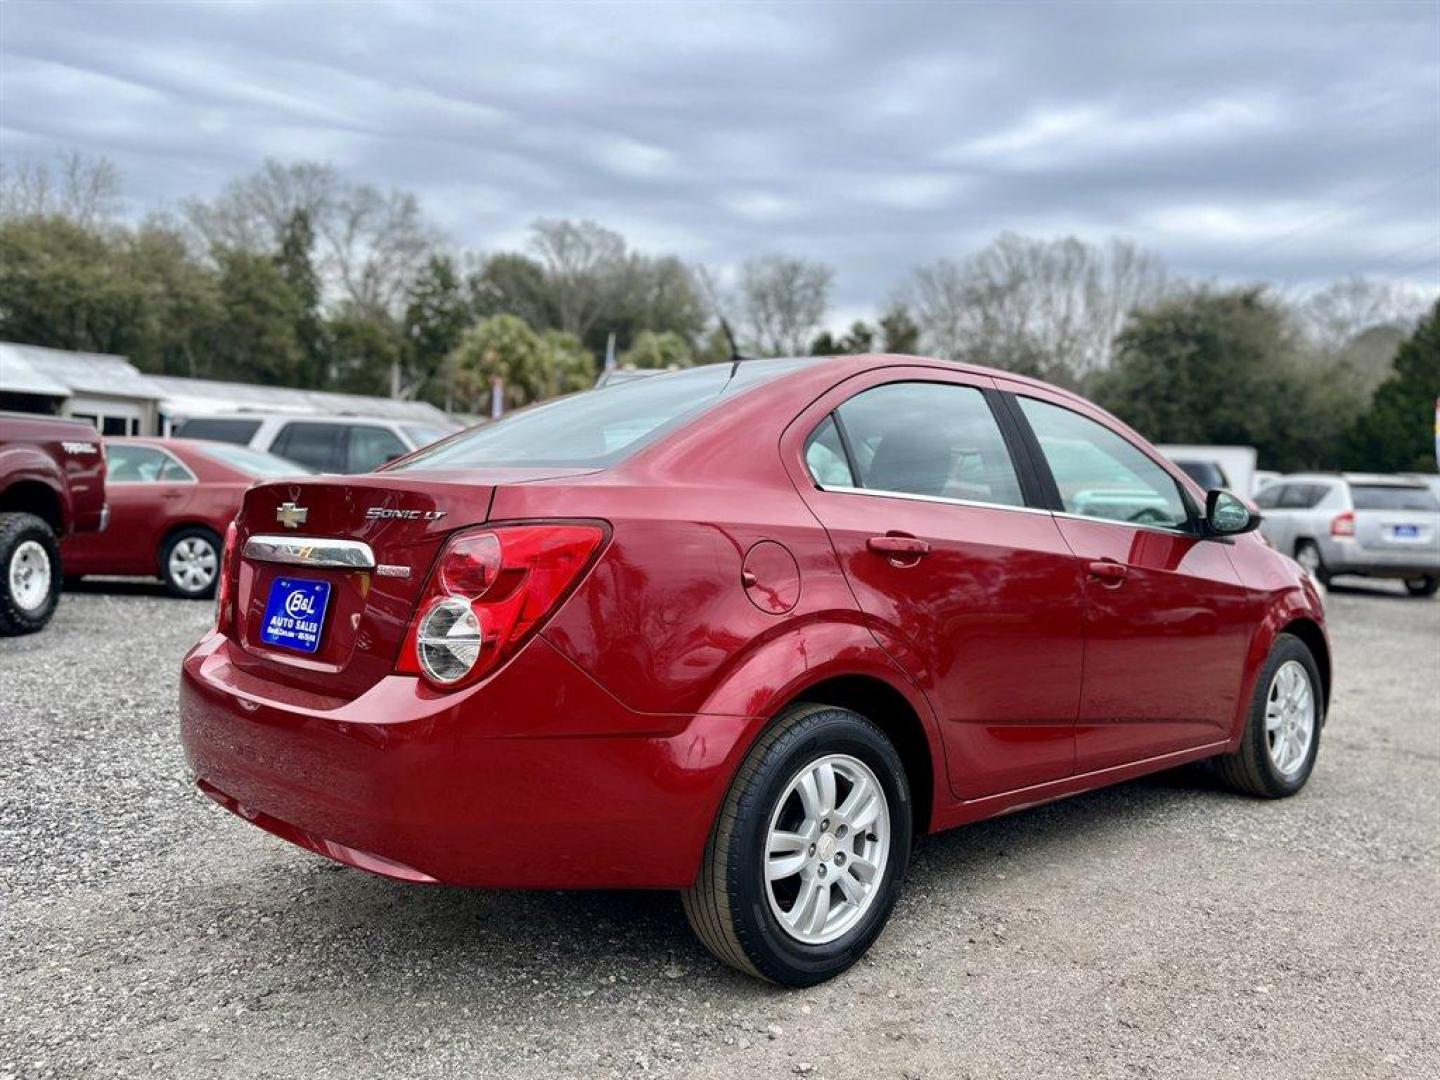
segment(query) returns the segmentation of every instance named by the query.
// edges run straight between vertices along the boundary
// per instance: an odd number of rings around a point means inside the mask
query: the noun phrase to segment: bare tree
[[[1158,298],[1165,290],[1165,273],[1158,259],[1125,241],[1113,240],[1103,248],[1072,238],[1041,240],[1007,233],[979,252],[958,263],[947,258],[914,270],[901,295],[914,312],[925,348],[948,358],[983,363],[1074,381],[1109,366],[1114,338],[1130,311]]]
[[[112,221],[122,209],[122,176],[115,163],[104,157],[89,157],[77,151],[57,153],[53,164],[25,160],[12,167],[0,161],[0,217],[61,217],[87,229]]]
[[[1314,344],[1324,351],[1333,352],[1343,349],[1368,330],[1381,327],[1407,331],[1429,306],[1433,298],[1407,290],[1392,282],[1352,276],[1313,293],[1299,304],[1297,310],[1302,326]]]
[[[272,251],[277,248],[288,224],[299,210],[307,213],[318,238],[317,262],[328,298],[373,313],[396,314],[412,281],[436,246],[438,237],[424,219],[414,194],[345,182],[329,164],[310,162],[283,163],[268,159],[256,173],[231,183],[214,200],[189,200],[183,207],[186,220],[205,248],[212,250]]]
[[[623,285],[626,266],[626,245],[622,236],[589,220],[539,219],[533,223],[529,247],[542,268],[552,297],[561,330],[584,337]]]
[[[783,255],[765,255],[747,260],[740,270],[739,302],[749,346],[763,356],[803,355],[825,316],[834,271],[825,265]]]

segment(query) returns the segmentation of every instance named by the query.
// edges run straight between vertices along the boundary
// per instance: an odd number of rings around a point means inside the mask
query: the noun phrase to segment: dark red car
[[[1258,517],[1231,493],[1203,492],[1131,430],[1074,394],[1000,372],[905,356],[708,365],[574,396],[450,438],[369,476],[276,482],[251,489],[228,545],[216,626],[183,661],[182,738],[200,787],[216,801],[278,836],[351,865],[404,880],[495,887],[677,888],[698,936],[725,963],[785,984],[817,983],[851,965],[882,931],[918,836],[1204,758],[1240,790],[1273,798],[1300,790],[1314,765],[1332,677],[1321,602],[1307,574],[1252,533]]]
[[[304,467],[249,447],[197,440],[149,438],[108,438],[104,440],[109,463],[106,485],[111,524],[104,533],[77,533],[66,538],[61,544],[64,572],[69,580],[89,574],[159,576],[173,596],[198,599],[214,596],[224,533],[240,508],[244,491],[258,479],[309,473]]]

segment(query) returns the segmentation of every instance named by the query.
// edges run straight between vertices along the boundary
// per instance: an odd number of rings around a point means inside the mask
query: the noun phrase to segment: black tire
[[[1405,579],[1405,584],[1408,594],[1415,597],[1427,597],[1435,595],[1440,588],[1440,579],[1435,576],[1423,576],[1425,577]]]
[[[1276,641],[1256,683],[1243,736],[1238,751],[1213,759],[1219,775],[1231,789],[1241,793],[1264,798],[1281,798],[1295,794],[1303,788],[1311,775],[1318,755],[1325,718],[1323,685],[1317,664],[1309,649],[1300,639],[1288,634],[1280,634]],[[1298,661],[1307,674],[1315,711],[1313,732],[1307,754],[1297,769],[1289,775],[1282,774],[1271,757],[1266,721],[1266,707],[1276,673],[1286,661]]]
[[[1323,557],[1317,544],[1311,540],[1302,540],[1296,543],[1294,559],[1303,566],[1307,565],[1307,556],[1313,558],[1312,570],[1313,576],[1323,585],[1329,587],[1331,576],[1325,566]]]
[[[180,529],[168,537],[162,547],[159,558],[159,574],[169,594],[177,598],[202,600],[213,598],[218,579],[222,549],[222,541],[218,535],[205,527],[193,526]],[[208,547],[211,572],[208,583],[198,587],[186,583],[189,579],[177,577],[171,566],[172,556],[180,545],[186,543]]]
[[[913,814],[903,763],[886,735],[868,719],[850,710],[828,705],[798,705],[782,713],[748,753],[733,782],[713,828],[695,884],[683,894],[684,911],[696,935],[719,960],[736,969],[786,986],[807,987],[836,976],[857,961],[881,933],[899,894],[911,848]],[[788,934],[771,908],[765,877],[765,850],[771,817],[797,774],[808,764],[830,754],[847,754],[868,767],[884,793],[891,825],[888,852],[873,899],[852,927],[834,941],[809,945]]]
[[[52,528],[42,519],[29,513],[8,512],[0,514],[0,636],[14,636],[39,631],[48,623],[56,608],[61,591],[62,573],[58,543]],[[26,605],[12,589],[12,570],[17,559],[25,558],[28,574],[48,574],[48,584],[37,602]]]

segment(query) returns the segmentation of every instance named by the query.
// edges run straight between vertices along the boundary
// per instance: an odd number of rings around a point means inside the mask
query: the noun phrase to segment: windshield
[[[204,447],[200,451],[216,461],[256,478],[312,474],[314,470],[275,455],[247,447],[225,443],[215,443]]]
[[[1426,487],[1413,487],[1397,485],[1358,485],[1350,485],[1355,510],[1415,511],[1432,512],[1440,511],[1440,500]]]
[[[730,363],[713,364],[582,392],[524,409],[498,421],[472,430],[414,456],[393,468],[393,472],[491,465],[532,465],[605,468],[702,412],[737,384],[750,385],[796,369],[810,360],[795,361],[748,361],[740,365],[732,382]]]

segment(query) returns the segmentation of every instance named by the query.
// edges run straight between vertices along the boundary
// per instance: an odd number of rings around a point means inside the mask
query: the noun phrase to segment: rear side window
[[[1282,509],[1311,509],[1318,505],[1328,493],[1328,488],[1325,484],[1301,483],[1287,485],[1278,505]]]
[[[272,454],[245,446],[221,443],[215,443],[205,447],[202,452],[205,456],[253,477],[289,476],[312,471],[302,466]]]
[[[310,422],[292,422],[285,425],[270,448],[272,453],[322,472],[341,472],[344,426],[338,424]]]
[[[908,382],[885,385],[861,392],[838,407],[835,415],[844,431],[860,487],[873,490],[1012,506],[1025,505],[1017,475],[998,425],[982,393],[975,388],[943,383]]]
[[[836,424],[833,416],[827,416],[811,435],[807,441],[805,454],[807,467],[816,483],[823,487],[852,487],[856,486]]]
[[[407,453],[408,449],[395,434],[388,429],[365,425],[356,425],[349,428],[345,472],[350,473],[369,472],[384,463]]]
[[[1189,527],[1189,513],[1176,481],[1152,459],[1126,439],[1097,422],[1065,408],[1023,396],[1018,401],[1033,430],[1059,491],[1065,513],[1132,524],[1176,528]]]
[[[174,431],[174,435],[179,437],[210,440],[243,445],[249,443],[259,429],[260,420],[199,418],[183,421]]]
[[[1440,500],[1427,488],[1418,486],[1414,487],[1395,485],[1374,485],[1352,484],[1350,488],[1354,509],[1362,510],[1440,512]]]
[[[107,483],[144,483],[157,482],[170,459],[161,451],[144,446],[109,443],[106,448],[108,463],[106,478]]]

